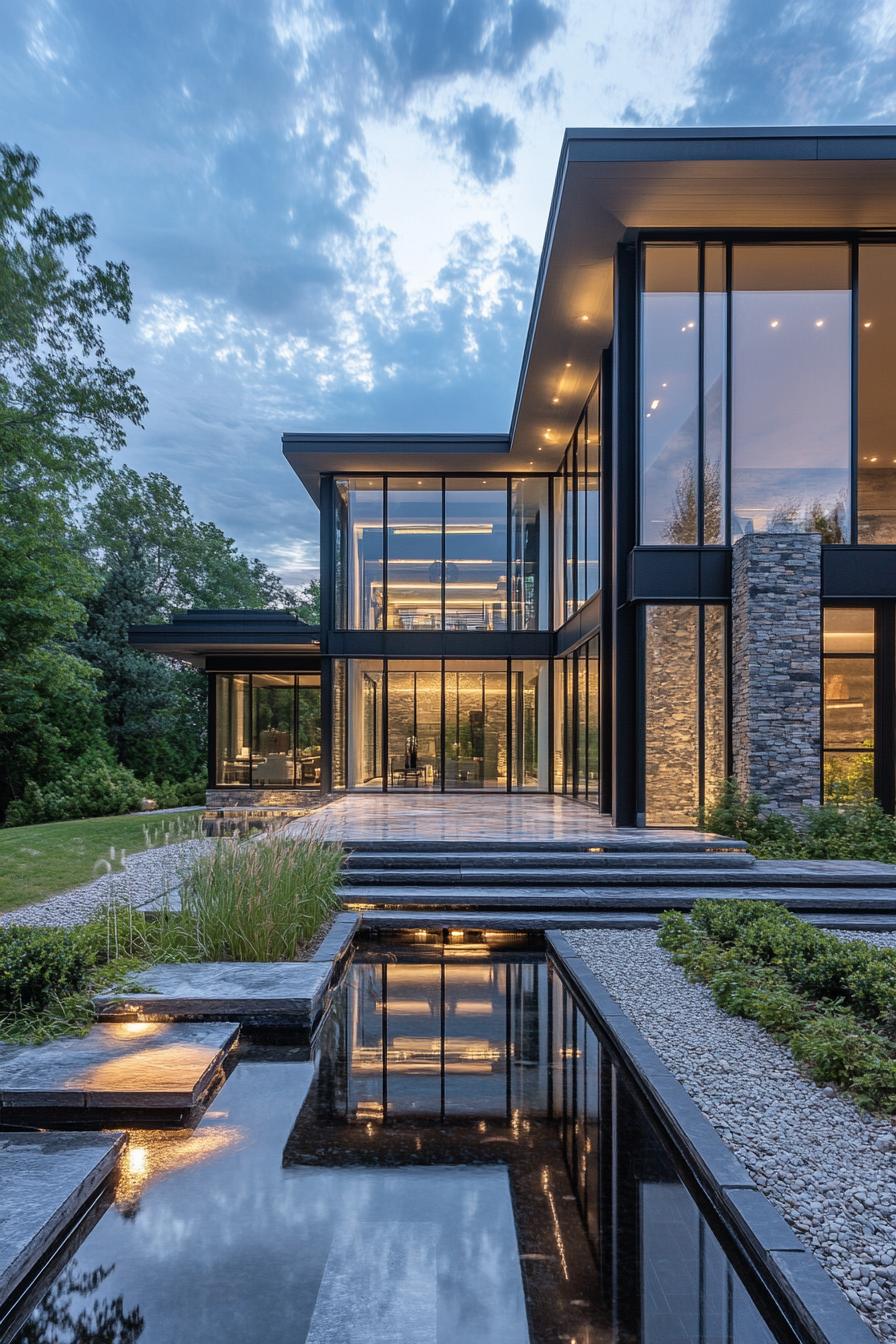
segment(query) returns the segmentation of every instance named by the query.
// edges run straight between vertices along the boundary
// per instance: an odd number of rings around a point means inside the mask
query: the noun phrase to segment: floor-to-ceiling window
[[[334,483],[335,589],[335,623],[337,629],[373,630],[383,628],[384,607],[383,477],[349,477],[336,479]]]
[[[875,795],[875,611],[872,607],[856,608],[831,606],[825,609],[823,624],[823,793],[825,801],[845,804],[866,801]]]
[[[445,591],[444,628],[448,630],[506,630],[508,594],[508,535],[507,531],[508,483],[505,477],[461,478],[450,477],[445,481]]]
[[[646,823],[650,825],[693,826],[702,807],[711,805],[726,775],[726,695],[725,612],[723,607],[671,604],[646,606],[644,619],[644,798]]]
[[[896,360],[896,244],[867,244],[858,248],[858,452],[857,456],[858,530],[857,538],[860,543],[896,544],[896,399],[893,394],[893,371]]]
[[[439,789],[441,782],[442,737],[442,688],[441,665],[438,660],[390,660],[388,667],[387,718],[388,781],[390,788],[401,785],[419,788]]]
[[[516,630],[550,630],[550,598],[548,550],[550,528],[549,515],[549,478],[541,476],[511,478],[511,629]]]
[[[586,643],[555,662],[554,719],[554,790],[590,802],[599,803],[600,719],[600,663],[599,638],[595,636]]]
[[[450,789],[507,789],[509,767],[508,736],[507,664],[504,660],[472,663],[468,660],[463,662],[445,661],[445,786]]]
[[[386,660],[348,659],[340,676],[345,688],[345,709],[338,708],[334,691],[334,721],[345,713],[345,779],[349,788],[467,791],[548,791],[550,787],[550,663],[545,659],[455,660],[392,658]]]
[[[441,629],[443,624],[442,591],[443,553],[443,495],[441,478],[389,478],[386,495],[387,525],[387,628],[401,630]]]
[[[320,787],[321,778],[321,701],[319,673],[215,674],[215,780],[220,785],[266,788]]]
[[[592,391],[572,435],[554,479],[553,503],[554,555],[554,625],[560,626],[600,589],[600,385],[598,381]]]

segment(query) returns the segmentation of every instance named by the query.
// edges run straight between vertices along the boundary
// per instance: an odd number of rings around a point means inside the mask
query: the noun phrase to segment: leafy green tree
[[[310,625],[319,625],[321,616],[321,604],[320,581],[316,576],[298,593],[294,607],[296,617]]]
[[[87,214],[63,216],[42,204],[35,157],[15,147],[0,146],[0,660],[0,809],[28,776],[48,778],[62,757],[102,731],[95,674],[70,656],[65,647],[84,617],[83,603],[96,584],[73,522],[73,507],[103,479],[111,453],[124,444],[127,424],[140,424],[147,405],[130,369],[120,369],[108,360],[103,333],[107,319],[129,320],[131,299],[128,271],[123,263],[94,264],[90,258],[95,225]],[[71,698],[67,704],[58,692],[63,686]]]

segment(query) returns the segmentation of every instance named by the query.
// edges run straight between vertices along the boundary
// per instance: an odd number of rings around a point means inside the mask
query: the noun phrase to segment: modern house
[[[691,825],[728,773],[788,814],[824,798],[875,796],[892,811],[896,779],[896,128],[571,130],[564,137],[511,425],[504,435],[283,434],[284,456],[320,509],[322,621],[314,630],[281,613],[195,612],[131,633],[137,646],[192,659],[210,674],[210,781],[217,798],[281,799],[284,789],[554,792],[594,805],[620,825]]]

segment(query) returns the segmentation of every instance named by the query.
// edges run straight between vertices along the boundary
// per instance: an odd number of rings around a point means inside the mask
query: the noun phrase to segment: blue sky
[[[129,262],[135,298],[132,324],[112,338],[115,357],[134,366],[152,407],[144,429],[132,434],[125,460],[141,471],[160,469],[183,485],[192,508],[296,583],[316,572],[317,514],[279,453],[279,434],[287,430],[504,431],[508,426],[560,142],[566,125],[896,122],[896,0],[731,0],[630,0],[625,5],[564,0],[0,0],[0,137],[38,154],[47,200],[62,210],[88,210],[98,223],[97,254]]]

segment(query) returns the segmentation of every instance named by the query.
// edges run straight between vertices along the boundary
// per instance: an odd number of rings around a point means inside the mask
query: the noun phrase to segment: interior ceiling
[[[896,227],[896,129],[879,127],[830,130],[569,131],[563,143],[510,438],[456,439],[449,451],[432,437],[338,436],[287,435],[283,450],[315,499],[321,470],[384,470],[457,471],[554,470],[598,372],[601,353],[612,336],[614,259],[617,244],[627,229],[884,229]]]

